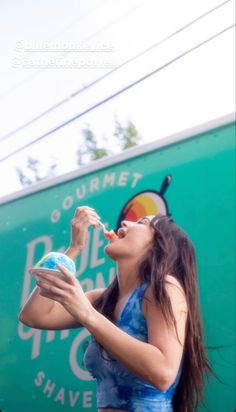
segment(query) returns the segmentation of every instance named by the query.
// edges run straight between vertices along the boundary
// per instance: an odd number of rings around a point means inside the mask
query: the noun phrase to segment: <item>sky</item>
[[[0,2],[0,25],[3,33],[0,39],[2,63],[0,69],[0,160],[16,150],[149,73],[157,69],[235,23],[234,1],[198,0],[118,0],[70,0],[42,0],[38,2],[9,0]],[[38,142],[0,162],[0,197],[21,190],[15,167],[20,167],[27,173],[26,167],[28,155],[40,161],[43,175],[54,158],[58,165],[56,174],[60,175],[76,169],[76,153],[82,142],[82,131],[88,123],[94,132],[101,146],[105,146],[114,154],[120,150],[113,136],[115,116],[125,126],[129,120],[133,122],[142,138],[142,144],[168,136],[228,114],[235,111],[235,28],[231,28],[212,40],[168,65],[140,83]],[[11,136],[3,137],[64,99],[66,103]],[[71,94],[112,70],[113,74],[71,99]],[[168,36],[220,4],[219,8],[166,40]],[[114,71],[116,67],[157,43],[149,52]]]

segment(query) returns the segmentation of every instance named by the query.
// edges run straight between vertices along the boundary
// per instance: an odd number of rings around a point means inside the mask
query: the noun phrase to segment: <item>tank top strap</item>
[[[143,298],[144,295],[146,291],[150,284],[149,282],[145,282],[141,284],[138,288],[141,298]]]

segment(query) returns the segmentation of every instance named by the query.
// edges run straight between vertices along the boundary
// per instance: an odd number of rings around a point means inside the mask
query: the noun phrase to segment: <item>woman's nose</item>
[[[121,222],[121,227],[128,227],[133,224],[133,222],[125,220],[124,220],[122,221]]]

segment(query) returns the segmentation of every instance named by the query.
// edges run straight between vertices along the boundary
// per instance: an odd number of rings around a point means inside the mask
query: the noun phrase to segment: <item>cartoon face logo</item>
[[[126,203],[121,212],[117,220],[116,229],[120,227],[122,220],[126,220],[135,221],[142,217],[149,215],[155,215],[159,213],[170,217],[171,215],[168,210],[168,206],[166,201],[164,195],[171,182],[172,178],[171,175],[167,175],[162,184],[160,192],[152,190],[147,190],[140,192],[134,196]]]

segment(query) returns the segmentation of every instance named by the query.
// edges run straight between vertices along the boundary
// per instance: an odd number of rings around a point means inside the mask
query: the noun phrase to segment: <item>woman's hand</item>
[[[65,253],[68,256],[74,260],[80,252],[86,245],[88,238],[88,228],[91,224],[96,228],[99,224],[100,216],[98,216],[94,209],[87,206],[82,206],[77,208],[74,217],[71,222],[71,242],[69,247]]]
[[[90,302],[86,296],[77,278],[72,274],[62,265],[57,264],[59,270],[64,274],[65,280],[55,276],[49,273],[40,273],[40,269],[37,275],[40,280],[35,283],[41,288],[40,295],[56,301],[60,303],[77,321],[83,325],[86,320],[89,316],[90,312],[92,312],[93,308]]]

